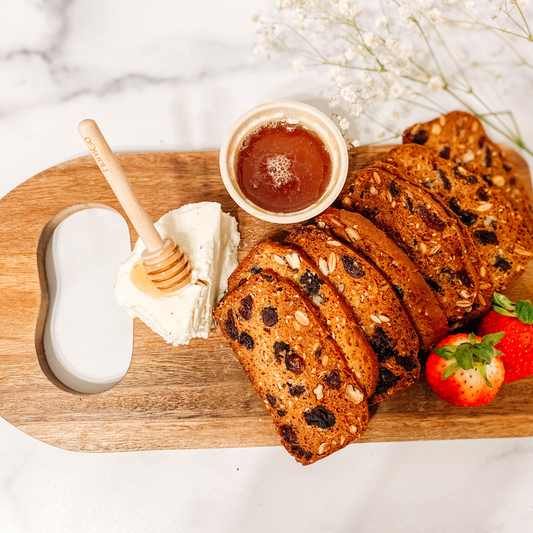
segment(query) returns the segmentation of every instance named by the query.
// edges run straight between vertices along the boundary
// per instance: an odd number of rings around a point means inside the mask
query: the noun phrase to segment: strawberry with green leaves
[[[533,375],[533,307],[530,301],[519,301],[514,305],[506,296],[497,293],[493,294],[493,308],[481,321],[478,330],[478,335],[484,335],[499,331],[506,332],[505,337],[498,343],[497,347],[505,356],[503,360],[505,368],[505,383],[507,383]]]
[[[482,338],[471,333],[450,335],[441,341],[429,356],[426,365],[427,380],[437,395],[443,400],[453,405],[467,407],[474,407],[487,404],[493,400],[504,381],[505,370],[501,358],[501,352],[494,347],[504,336],[503,332],[486,335]]]

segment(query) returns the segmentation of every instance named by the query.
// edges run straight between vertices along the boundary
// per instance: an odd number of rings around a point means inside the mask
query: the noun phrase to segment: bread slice
[[[445,337],[449,330],[446,317],[432,292],[412,262],[403,251],[378,228],[367,219],[358,213],[329,208],[315,219],[319,227],[328,229],[337,237],[348,243],[352,249],[362,254],[376,265],[395,291],[412,321],[420,340],[421,348],[424,352],[429,352]]]
[[[228,280],[228,288],[230,292],[255,274],[268,269],[273,270],[279,277],[294,282],[313,306],[316,313],[337,343],[349,367],[353,372],[366,397],[370,397],[374,393],[378,379],[379,365],[375,354],[361,329],[354,320],[351,310],[316,265],[296,248],[291,246],[285,246],[277,242],[267,241],[256,246],[240,264]]]
[[[517,213],[498,189],[489,186],[477,176],[469,174],[462,166],[439,157],[430,150],[417,144],[406,144],[393,149],[386,156],[387,162],[404,170],[409,181],[424,188],[443,205],[456,216],[464,232],[469,232],[493,281],[492,292],[500,291],[509,285],[522,274],[532,255],[533,243],[531,234],[527,231]],[[491,283],[488,278],[480,284]]]
[[[380,365],[378,381],[374,395],[368,400],[370,404],[377,403],[410,386],[419,377],[420,367],[418,358],[419,342],[415,331],[394,290],[375,266],[365,258],[344,244],[314,226],[296,228],[287,238],[288,242],[298,247],[312,260],[340,293],[353,312],[356,321],[361,327],[377,356]]]
[[[228,340],[256,390],[269,410],[285,448],[303,465],[310,464],[344,447],[362,434],[368,423],[368,406],[363,393],[347,366],[337,345],[316,315],[312,307],[297,288],[289,282],[277,279],[275,273],[267,270],[251,278],[226,296],[215,310],[215,317],[224,335]]]
[[[435,296],[451,325],[468,320],[472,315],[479,288],[479,278],[469,257],[463,236],[456,220],[447,214],[443,207],[425,191],[397,175],[393,175],[376,166],[371,166],[357,172],[348,194],[343,197],[342,202],[344,208],[361,214],[370,220],[383,231],[410,258],[422,275]]]
[[[415,124],[403,132],[403,143],[415,143],[425,146],[440,156],[464,167],[470,174],[474,174],[485,181],[489,186],[503,193],[522,218],[529,230],[533,232],[533,218],[531,214],[531,201],[524,186],[517,177],[515,169],[498,145],[488,137],[481,123],[475,116],[463,111],[454,111],[428,122]]]

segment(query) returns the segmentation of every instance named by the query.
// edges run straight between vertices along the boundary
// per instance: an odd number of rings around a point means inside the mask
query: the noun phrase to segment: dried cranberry
[[[440,178],[443,184],[444,189],[447,190],[451,190],[452,186],[452,185],[448,177],[447,177],[445,172],[441,169],[437,169],[439,174],[439,178]]]
[[[302,385],[290,385],[289,388],[289,394],[294,397],[296,397],[302,395],[306,390],[304,386]]]
[[[239,280],[238,284],[239,288],[241,286],[248,281],[246,278],[241,278],[243,279]]]
[[[471,287],[472,286],[472,282],[466,270],[460,270],[462,271],[455,272],[455,276],[458,281],[463,285],[467,287]]]
[[[417,365],[415,359],[410,357],[406,357],[398,355],[395,355],[395,360],[397,364],[401,366],[406,370],[410,372],[416,369]]]
[[[394,375],[391,371],[384,367],[380,367],[379,372],[378,382],[375,391],[375,395],[385,394],[389,389],[393,388],[400,380],[400,377]]]
[[[467,175],[462,173],[461,170],[465,170],[461,168],[463,167],[456,166],[453,170],[454,170],[455,177],[467,183],[468,184],[474,184],[478,182],[478,178],[476,176],[472,175]]]
[[[477,198],[481,201],[486,202],[489,200],[489,194],[488,190],[484,187],[480,187],[477,191],[476,194]]]
[[[260,268],[256,266],[255,266],[251,268],[251,272],[254,276],[255,275],[259,273],[262,272],[262,268]]]
[[[261,317],[264,324],[268,327],[272,327],[278,323],[278,316],[276,308],[270,306],[265,308],[261,312]]]
[[[335,414],[323,406],[320,405],[304,413],[304,417],[308,425],[316,426],[322,429],[327,429],[332,427],[336,424]]]
[[[478,140],[478,147],[482,149],[484,142],[485,144],[486,136],[482,135],[484,136],[480,136]]]
[[[392,287],[397,296],[401,299],[405,298],[404,297],[404,290],[399,286],[395,284],[392,284]]]
[[[412,200],[410,196],[406,193],[405,195],[407,206],[410,212],[413,213],[414,208]]]
[[[325,383],[331,388],[337,390],[340,388],[341,384],[341,374],[340,370],[336,369],[335,369],[323,378]]]
[[[397,187],[396,184],[395,180],[392,180],[390,184],[389,189],[390,192],[392,197],[396,197],[399,193],[400,192]]]
[[[503,163],[503,167],[507,173],[511,171],[512,170],[512,166],[509,165],[505,163]]]
[[[280,362],[289,352],[290,350],[290,346],[284,342],[276,341],[273,347],[274,351],[274,354],[276,361]]]
[[[285,363],[287,370],[293,373],[298,375],[303,373],[305,365],[303,358],[292,352],[290,352],[285,355]]]
[[[282,417],[286,416],[287,412],[284,410],[280,410],[282,409],[278,410],[277,411],[278,416]]]
[[[268,394],[267,392],[266,397],[270,405],[273,407],[275,406],[277,402],[277,398],[269,393]]]
[[[305,294],[309,296],[314,296],[318,294],[320,290],[321,285],[324,284],[324,280],[320,279],[317,274],[312,273],[307,269],[306,272],[300,276],[299,281],[300,286]]]
[[[452,197],[449,202],[449,205],[451,209],[460,219],[463,224],[469,227],[475,224],[478,218],[478,215],[470,211],[464,210],[460,207],[459,202],[456,197]]]
[[[253,349],[254,345],[254,343],[253,339],[249,334],[245,332],[241,332],[240,336],[239,337],[239,343],[245,347],[247,349]]]
[[[287,424],[280,426],[280,430],[285,441],[289,443],[295,443],[297,440],[297,435],[294,429],[291,425]]]
[[[484,230],[477,230],[473,232],[475,236],[478,239],[480,243],[484,245],[488,244],[497,245],[499,244],[498,235],[492,231]]]
[[[439,153],[439,157],[443,158],[444,159],[450,159],[450,147],[444,147]]]
[[[434,280],[428,277],[424,276],[424,279],[426,283],[433,292],[436,292],[441,294],[444,295],[444,292],[442,288],[437,281]]]
[[[293,445],[291,448],[292,454],[297,456],[302,459],[308,461],[312,458],[313,454],[308,450],[298,445]]]
[[[369,340],[370,345],[376,354],[379,362],[383,362],[394,356],[396,352],[393,347],[391,339],[388,336],[380,326],[376,326],[374,329],[374,332],[372,336]]]
[[[314,357],[318,360],[321,358],[323,350],[323,346],[319,346],[315,351]]]
[[[512,268],[512,264],[505,258],[503,256],[497,255],[496,254],[494,266],[501,270],[505,272],[510,270]]]
[[[249,320],[250,319],[252,315],[252,311],[253,301],[251,296],[249,295],[248,295],[242,299],[241,302],[241,307],[239,311],[240,316],[245,320]]]
[[[443,231],[446,227],[446,222],[441,219],[437,215],[424,205],[419,205],[418,210],[419,214],[422,220],[426,225],[428,227],[437,231]]]
[[[235,323],[235,319],[233,314],[233,310],[230,309],[227,314],[227,318],[225,321],[225,328],[228,335],[234,341],[238,340],[239,334],[237,327]]]
[[[357,279],[361,278],[365,276],[365,272],[361,264],[356,260],[358,259],[345,255],[341,255],[341,261],[343,265],[345,271],[352,277]]]
[[[424,145],[427,141],[429,138],[429,136],[426,130],[421,129],[415,134],[413,138],[413,142],[420,145]]]
[[[273,275],[272,277],[271,275],[264,273],[260,273],[261,277],[267,281],[270,282],[274,281]]]
[[[486,146],[485,149],[485,167],[489,167],[488,168],[492,167],[492,155],[491,150],[489,146]]]
[[[353,194],[355,189],[354,185],[351,185],[349,189],[349,191],[352,195]]]

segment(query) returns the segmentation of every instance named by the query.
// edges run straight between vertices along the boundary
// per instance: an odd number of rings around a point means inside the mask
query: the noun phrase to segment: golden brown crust
[[[402,178],[399,172],[393,175],[378,166],[372,166],[357,172],[349,193],[342,200],[343,208],[357,212],[369,219],[385,233],[412,261],[425,279],[451,324],[462,322],[471,318],[479,289],[479,277],[469,257],[469,253],[460,229],[455,219],[449,216],[440,204],[425,191]]]
[[[368,405],[337,345],[329,336],[329,332],[316,316],[312,307],[295,286],[286,281],[277,279],[275,272],[267,270],[251,278],[226,296],[215,309],[215,317],[257,392],[272,416],[283,445],[301,464],[308,465],[344,447],[362,434],[368,423]]]
[[[412,143],[420,144],[431,150],[436,154],[457,164],[461,164],[468,172],[474,174],[484,180],[487,184],[503,193],[523,220],[528,228],[533,228],[533,221],[529,196],[523,184],[517,178],[515,169],[497,144],[488,137],[481,123],[475,116],[463,111],[454,111],[425,123],[417,123],[405,130],[403,136],[403,144]]]
[[[408,180],[416,185],[422,186],[447,209],[459,222],[464,233],[469,233],[491,279],[483,279],[482,286],[493,284],[486,293],[480,292],[490,302],[493,291],[500,291],[509,285],[522,274],[532,255],[531,250],[533,243],[519,216],[499,190],[489,186],[476,176],[468,173],[462,166],[436,156],[431,150],[416,144],[406,144],[393,149],[386,155],[387,162],[404,170]]]
[[[370,405],[385,399],[411,385],[419,377],[420,367],[418,359],[419,343],[416,333],[394,290],[375,266],[364,257],[347,246],[314,226],[296,228],[286,241],[298,247],[317,265],[321,265],[321,269],[352,310],[356,321],[360,326],[377,355],[380,366],[378,383],[374,394],[369,400]],[[335,258],[329,265],[331,256]]]
[[[367,219],[358,213],[330,208],[316,218],[319,227],[323,226],[331,231],[335,236],[344,240],[356,251],[361,253],[377,266],[396,292],[410,317],[419,337],[422,351],[429,352],[449,331],[445,314],[421,275],[412,262],[403,251],[378,228]]]
[[[239,265],[228,280],[228,290],[231,291],[251,277],[266,269],[272,270],[282,279],[288,280],[295,284],[313,306],[318,316],[336,341],[349,367],[353,372],[366,397],[370,397],[374,392],[378,379],[379,365],[375,354],[361,329],[355,321],[351,311],[328,280],[312,262],[296,248],[271,241],[267,241],[256,246]]]

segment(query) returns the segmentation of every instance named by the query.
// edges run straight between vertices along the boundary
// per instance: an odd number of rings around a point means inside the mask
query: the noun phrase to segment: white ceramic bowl
[[[323,211],[332,204],[340,193],[345,183],[348,169],[348,153],[346,144],[339,130],[327,116],[312,106],[294,101],[279,101],[260,105],[252,109],[243,115],[235,122],[227,133],[222,144],[220,152],[220,170],[225,187],[235,202],[243,209],[255,217],[266,221],[278,223],[296,223],[312,218]],[[272,212],[259,207],[245,197],[238,184],[235,174],[235,156],[240,147],[243,140],[253,131],[264,124],[282,120],[287,117],[297,117],[300,123],[316,133],[324,142],[331,156],[332,164],[330,181],[322,196],[317,202],[302,210],[292,213],[282,213]]]

